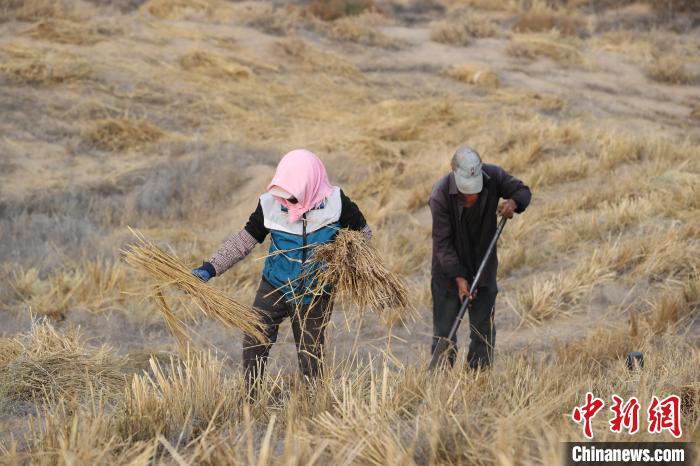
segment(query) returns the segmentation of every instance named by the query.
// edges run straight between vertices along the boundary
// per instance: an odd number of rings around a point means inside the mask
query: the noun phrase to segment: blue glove
[[[206,283],[207,282],[212,278],[209,272],[209,271],[202,267],[200,267],[192,270],[193,275],[201,280]]]

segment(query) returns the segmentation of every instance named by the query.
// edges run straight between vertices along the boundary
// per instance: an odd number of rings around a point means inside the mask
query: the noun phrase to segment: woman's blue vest
[[[265,261],[263,276],[268,282],[280,290],[288,301],[292,301],[296,304],[301,299],[304,304],[310,303],[313,297],[309,293],[316,285],[310,277],[314,271],[310,268],[309,261],[316,246],[333,241],[340,227],[339,221],[342,208],[340,188],[334,187],[332,192],[319,207],[306,213],[305,217],[292,224],[285,207],[276,201],[274,197],[268,193],[263,194],[260,199],[264,217],[265,227],[270,231],[271,243],[268,256]]]

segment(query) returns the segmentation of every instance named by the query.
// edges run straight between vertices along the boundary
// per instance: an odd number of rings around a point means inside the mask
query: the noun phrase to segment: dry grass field
[[[559,465],[562,441],[582,439],[581,427],[570,418],[588,390],[609,402],[611,395],[637,396],[645,407],[652,396],[682,395],[682,440],[700,441],[700,8],[696,1],[530,0],[330,0],[326,1],[124,0],[0,0],[0,464],[84,465],[295,464],[382,464]],[[330,175],[360,206],[374,230],[374,241],[388,268],[406,278],[417,315],[401,321],[337,304],[329,331],[328,371],[316,386],[305,385],[296,378],[296,358],[290,327],[284,325],[258,400],[248,404],[242,386],[239,333],[205,317],[189,324],[195,343],[187,350],[177,344],[148,294],[149,278],[123,262],[119,252],[134,241],[129,225],[194,267],[244,223],[284,152],[300,146],[314,151],[325,161]],[[499,244],[498,340],[494,370],[476,374],[460,368],[436,375],[426,372],[431,331],[429,189],[448,169],[453,149],[466,142],[525,181],[534,191],[529,211],[509,223]],[[267,244],[212,284],[240,302],[251,303]],[[596,440],[627,440],[632,437],[608,431],[604,413],[593,422]],[[623,357],[632,349],[645,352],[646,366],[636,373],[626,370]],[[634,440],[673,440],[672,435],[639,433]],[[177,313],[185,313],[175,293],[167,296]]]

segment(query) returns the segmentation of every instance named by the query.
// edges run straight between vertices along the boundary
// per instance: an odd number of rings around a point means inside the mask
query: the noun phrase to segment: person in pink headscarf
[[[331,185],[324,165],[314,153],[304,149],[288,152],[279,163],[274,176],[244,228],[239,232],[231,235],[211,258],[191,272],[204,281],[222,274],[246,256],[269,235],[271,239],[269,254],[265,262],[263,274],[253,305],[266,325],[269,344],[261,345],[251,336],[245,334],[243,346],[243,363],[250,389],[264,371],[271,346],[275,342],[280,324],[286,317],[290,318],[296,343],[300,370],[305,377],[314,378],[319,376],[322,367],[324,332],[333,307],[328,295],[313,300],[310,291],[315,286],[308,277],[312,272],[309,260],[316,246],[333,241],[340,228],[362,231],[367,239],[371,239],[371,230],[359,208],[338,187]]]
[[[275,174],[267,189],[274,196],[288,209],[290,223],[295,223],[307,212],[315,208],[333,192],[325,167],[319,158],[309,150],[301,149],[292,151],[285,155],[279,163]]]

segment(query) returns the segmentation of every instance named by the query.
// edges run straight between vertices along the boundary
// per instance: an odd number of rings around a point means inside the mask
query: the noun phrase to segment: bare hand
[[[470,293],[470,287],[468,282],[466,278],[462,277],[456,277],[455,279],[457,286],[460,302],[463,302]]]
[[[504,200],[498,207],[497,212],[498,216],[499,215],[506,218],[512,218],[517,207],[517,205],[515,201],[511,199]]]

